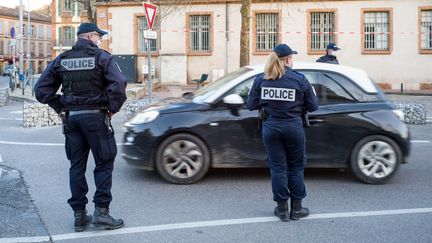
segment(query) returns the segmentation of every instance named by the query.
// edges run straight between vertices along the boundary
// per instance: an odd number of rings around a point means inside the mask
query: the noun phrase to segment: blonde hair
[[[285,73],[285,63],[288,58],[290,58],[290,56],[280,57],[277,56],[276,52],[271,52],[269,56],[266,64],[264,69],[265,79],[272,80],[274,80],[282,77]]]

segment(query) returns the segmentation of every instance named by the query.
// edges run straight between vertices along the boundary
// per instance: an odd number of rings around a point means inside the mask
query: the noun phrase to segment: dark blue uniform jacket
[[[109,53],[103,50],[99,50],[96,55],[96,64],[101,71],[102,69],[102,80],[106,85],[106,92],[90,96],[78,96],[70,94],[58,94],[57,92],[62,83],[60,69],[61,71],[61,54],[49,64],[39,79],[35,86],[35,91],[36,97],[39,102],[47,104],[51,107],[58,113],[63,109],[68,110],[94,109],[100,107],[106,107],[110,112],[115,113],[119,111],[126,99],[126,92],[125,90],[127,83],[126,79]],[[91,42],[84,39],[79,39],[76,44],[76,48],[97,47]]]
[[[335,64],[339,64],[339,63],[336,56],[330,55],[323,55],[325,56],[321,56],[316,62],[328,63]]]
[[[286,72],[281,78],[273,80],[268,80],[264,78],[264,74],[258,75],[254,82],[248,97],[247,100],[247,106],[249,110],[254,110],[263,107],[264,109],[270,117],[285,118],[291,118],[301,116],[303,106],[309,112],[317,110],[319,105],[318,100],[310,84],[305,77],[305,76],[295,71],[288,67],[286,67]]]

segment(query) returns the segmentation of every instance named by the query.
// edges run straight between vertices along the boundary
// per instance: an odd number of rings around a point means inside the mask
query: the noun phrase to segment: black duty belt
[[[101,109],[96,110],[92,109],[94,110],[82,110],[72,111],[68,111],[68,116],[72,116],[77,115],[86,114],[103,113],[107,113],[103,110],[99,110]]]

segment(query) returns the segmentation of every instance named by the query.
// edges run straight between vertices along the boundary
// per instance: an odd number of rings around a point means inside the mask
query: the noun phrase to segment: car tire
[[[369,184],[383,184],[390,180],[396,173],[402,160],[402,152],[398,145],[391,139],[385,136],[379,135],[374,135],[361,139],[355,146],[352,152],[350,164],[353,172],[356,176],[358,178],[362,181]]]
[[[202,179],[208,171],[210,166],[210,154],[208,149],[204,142],[199,138],[190,134],[175,134],[165,139],[158,147],[156,154],[155,166],[157,171],[162,178],[171,183],[178,184],[192,184]]]

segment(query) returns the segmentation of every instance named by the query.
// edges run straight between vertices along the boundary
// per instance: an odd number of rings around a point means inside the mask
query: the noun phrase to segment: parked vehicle
[[[155,170],[168,182],[182,184],[194,183],[202,179],[210,168],[266,167],[267,165],[257,111],[248,111],[244,102],[256,75],[263,73],[264,65],[243,67],[194,92],[185,93],[182,97],[165,99],[147,107],[125,123],[124,144],[122,148],[122,156],[130,164],[144,169]],[[407,162],[410,150],[410,132],[408,127],[403,121],[403,113],[397,110],[364,71],[354,68],[329,64],[296,62],[293,68],[305,75],[315,89],[320,102],[320,109],[309,114],[310,128],[306,128],[308,167],[333,168],[350,168],[356,177],[364,182],[374,184],[384,183],[394,176],[400,165]]]

